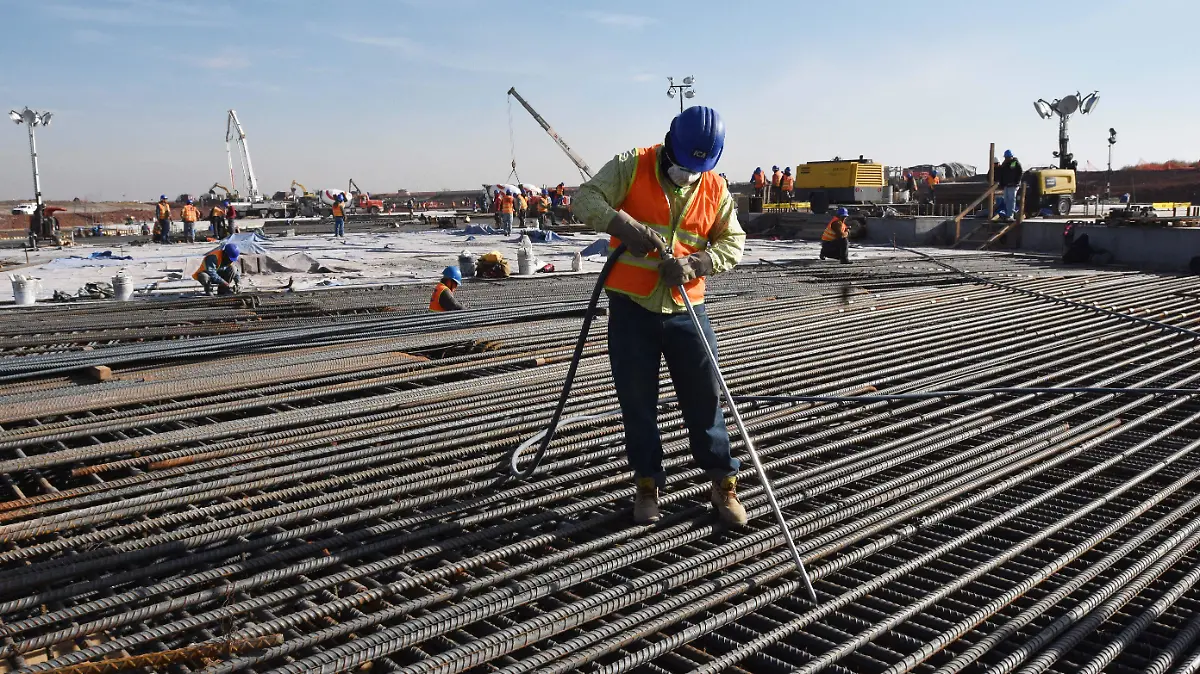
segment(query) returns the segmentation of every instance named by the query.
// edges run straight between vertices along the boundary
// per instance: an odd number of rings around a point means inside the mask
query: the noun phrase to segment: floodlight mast
[[[1044,119],[1048,119],[1056,114],[1059,118],[1059,150],[1053,154],[1059,158],[1059,168],[1075,170],[1078,166],[1069,150],[1068,120],[1071,115],[1078,111],[1082,114],[1088,114],[1092,112],[1098,102],[1098,92],[1094,92],[1084,97],[1078,93],[1065,96],[1050,103],[1042,99],[1034,102],[1035,111]]]
[[[689,99],[694,98],[695,94],[694,87],[695,78],[692,76],[688,76],[683,79],[681,84],[675,84],[673,77],[668,77],[669,86],[666,93],[669,98],[675,98],[678,92],[680,107],[681,114],[684,109],[684,98]]]
[[[35,192],[35,214],[33,219],[34,223],[40,223],[44,214],[44,205],[40,182],[35,133],[34,129],[38,126],[48,126],[53,114],[49,112],[37,112],[27,107],[20,112],[11,109],[9,115],[11,120],[17,124],[26,124],[29,140],[33,179]]]

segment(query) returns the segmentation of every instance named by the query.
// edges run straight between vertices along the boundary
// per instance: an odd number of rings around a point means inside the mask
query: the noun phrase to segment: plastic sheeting
[[[235,243],[238,247],[240,253],[245,254],[264,254],[269,251],[261,244],[270,242],[270,239],[257,230],[250,232],[236,233],[219,242],[218,247],[230,242]]]
[[[464,230],[457,232],[457,234],[464,235],[494,235],[503,234],[504,232],[489,225],[468,224]]]
[[[605,238],[600,238],[584,248],[581,252],[581,257],[587,257],[597,255],[608,256],[608,240]]]

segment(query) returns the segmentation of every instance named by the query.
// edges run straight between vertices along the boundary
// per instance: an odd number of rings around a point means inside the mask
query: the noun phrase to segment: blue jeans
[[[627,460],[636,477],[652,477],[660,485],[664,484],[663,453],[657,421],[660,358],[664,356],[676,391],[694,460],[713,479],[735,475],[741,463],[731,456],[729,438],[719,399],[719,388],[698,333],[687,314],[659,314],[648,311],[625,296],[609,292],[608,348],[613,378],[623,417]],[[706,340],[716,353],[716,340],[703,305],[696,305],[696,309]]]
[[[1017,198],[1018,186],[1008,186],[1003,188],[1003,194],[1007,212],[1009,216],[1014,218],[1018,215],[1016,211],[1018,204]]]
[[[344,217],[334,217],[335,232],[335,236],[344,236],[344,231],[345,221]]]

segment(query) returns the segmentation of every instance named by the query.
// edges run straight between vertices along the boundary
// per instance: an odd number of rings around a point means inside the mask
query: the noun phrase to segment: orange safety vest
[[[507,214],[514,214],[514,198],[510,195],[505,194],[501,199],[501,203],[500,212]]]
[[[171,209],[169,204],[164,202],[159,202],[156,206],[156,215],[159,220],[169,219]]]
[[[344,217],[344,207],[341,202],[335,202],[332,207],[332,215],[335,217]]]
[[[549,197],[543,196],[535,200],[536,209],[538,213],[543,213],[547,212],[551,204],[551,201]]]
[[[775,187],[779,187],[781,182],[782,177],[782,173],[779,171],[774,171],[772,177],[772,185]]]
[[[200,214],[198,210],[194,205],[189,204],[182,207],[181,217],[184,222],[196,223],[200,218]]]
[[[940,178],[937,176],[932,174],[928,177],[927,182],[928,186],[931,188],[940,184]]]
[[[440,306],[440,298],[443,292],[452,292],[447,285],[439,281],[436,285],[429,305],[429,310],[435,312],[442,312],[446,310]]]
[[[528,206],[527,200],[524,196],[520,195],[516,198],[516,205],[517,209],[523,211],[527,210]]]
[[[624,201],[617,207],[662,236],[665,241],[673,242],[673,256],[682,257],[704,250],[726,189],[724,182],[712,171],[703,173],[678,221],[672,226],[671,209],[658,176],[658,152],[661,145],[638,149],[638,166]],[[661,258],[656,251],[643,258],[624,255],[614,264],[605,284],[606,289],[638,298],[647,298],[654,292],[660,280],[658,268]],[[703,301],[705,290],[705,279],[701,277],[685,283],[688,296],[694,303]],[[610,255],[620,244],[619,239],[611,235],[609,243]],[[682,299],[674,289],[672,295],[675,302],[682,305]]]
[[[822,235],[821,241],[834,241],[842,238],[846,238],[848,234],[844,220],[836,216],[829,222]]]
[[[201,272],[205,271],[206,266],[204,260],[207,260],[207,256],[216,255],[218,259],[217,268],[220,268],[231,264],[227,257],[223,248],[218,248],[206,254],[199,268],[193,273],[192,278],[199,281],[198,277]]]
[[[754,185],[757,188],[761,188],[765,186],[766,179],[764,174],[761,171],[753,175]]]
[[[213,206],[210,212],[210,218],[220,217],[224,217],[225,213],[224,209],[218,206]]]
[[[789,192],[793,190],[794,186],[794,177],[790,175],[785,174],[781,180],[782,189]]]

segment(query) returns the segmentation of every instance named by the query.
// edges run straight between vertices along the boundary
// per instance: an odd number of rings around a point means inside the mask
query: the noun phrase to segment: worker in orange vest
[[[840,207],[823,232],[820,257],[823,260],[827,258],[838,259],[844,264],[849,264],[848,245],[849,230],[846,222],[849,212],[845,207]]]
[[[547,191],[543,189],[542,194],[534,197],[535,208],[537,215],[537,219],[539,228],[545,228],[548,214],[553,220],[553,214],[551,208],[551,201]]]
[[[189,198],[186,202],[181,211],[181,218],[183,222],[184,232],[185,239],[190,243],[195,243],[195,226],[200,218],[200,212],[194,204],[193,199]]]
[[[170,238],[171,212],[171,207],[166,195],[160,195],[160,199],[155,208],[155,224],[154,233],[157,242],[167,244],[171,243]]]
[[[664,144],[624,152],[605,164],[594,177],[581,186],[574,204],[577,215],[596,230],[609,233],[610,256],[622,243],[628,250],[615,261],[604,285],[609,298],[608,349],[612,374],[623,417],[627,459],[636,481],[633,521],[644,524],[659,520],[658,489],[664,482],[663,451],[657,421],[660,360],[665,356],[679,402],[694,462],[713,479],[710,498],[721,520],[731,524],[746,523],[746,511],[737,498],[735,477],[741,464],[732,455],[714,372],[701,339],[716,350],[716,339],[704,310],[705,277],[733,268],[741,259],[746,236],[736,218],[736,206],[724,182],[714,171],[724,147],[725,127],[716,111],[696,105],[674,118]],[[681,285],[695,308],[700,329],[690,319],[678,289]]]
[[[793,202],[794,180],[790,166],[784,169],[780,182],[781,198],[787,203]]]
[[[930,170],[929,174],[926,180],[926,183],[928,191],[928,198],[927,196],[928,203],[935,203],[935,189],[940,183],[940,179],[935,168]]]
[[[518,221],[521,228],[525,228],[525,222],[528,211],[528,202],[523,187],[520,192],[515,197],[516,220]]]
[[[506,190],[500,198],[500,226],[506,234],[511,234],[515,205],[515,198],[514,193],[510,190]]]
[[[768,200],[772,203],[777,203],[779,200],[779,194],[781,186],[782,174],[779,166],[772,166],[771,187],[771,192]]]
[[[754,191],[754,196],[763,197],[766,183],[766,178],[762,168],[757,166],[751,177],[751,181]]]
[[[462,281],[462,274],[457,266],[448,266],[443,271],[441,280],[436,285],[429,304],[429,311],[437,312],[463,310],[464,308],[456,299],[454,292]]]

